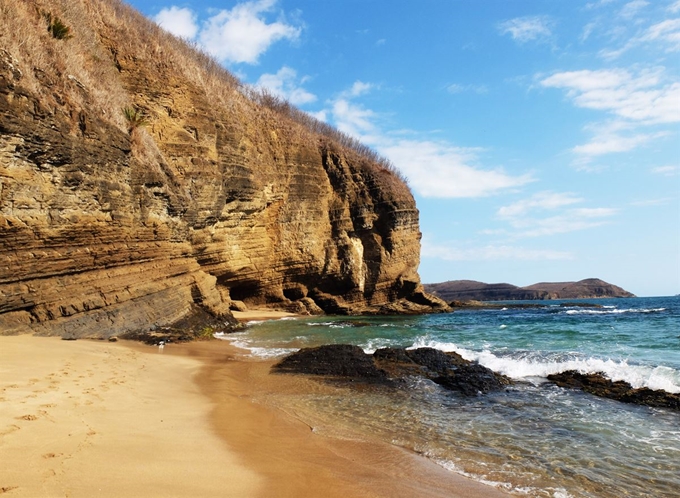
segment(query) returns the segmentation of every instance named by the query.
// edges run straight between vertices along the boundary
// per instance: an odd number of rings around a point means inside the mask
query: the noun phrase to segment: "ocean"
[[[524,497],[680,497],[680,412],[627,404],[556,386],[546,381],[547,375],[568,370],[603,372],[613,380],[624,380],[635,386],[680,393],[680,297],[674,297],[522,302],[539,305],[535,308],[507,308],[457,311],[452,313],[417,316],[314,317],[250,323],[245,331],[224,337],[256,357],[270,360],[305,347],[336,343],[356,344],[369,353],[381,347],[430,347],[455,352],[521,382],[501,392],[469,397],[448,391],[427,380],[414,379],[404,388],[328,386],[311,391],[268,396],[263,402],[277,404],[305,419],[317,432],[338,437],[349,435],[382,440],[418,453],[448,469]]]

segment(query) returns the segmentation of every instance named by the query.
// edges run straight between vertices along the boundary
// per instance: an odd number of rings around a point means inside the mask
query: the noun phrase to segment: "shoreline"
[[[252,361],[242,357],[237,348],[222,340],[165,346],[164,350],[138,343],[89,341],[62,341],[56,338],[13,336],[0,339],[0,460],[11,463],[0,468],[0,490],[8,496],[152,496],[317,497],[473,497],[488,498],[509,496],[504,492],[447,470],[422,457],[385,443],[318,434],[298,416],[266,401],[267,396],[314,388],[310,380],[295,376],[268,375],[271,362]]]

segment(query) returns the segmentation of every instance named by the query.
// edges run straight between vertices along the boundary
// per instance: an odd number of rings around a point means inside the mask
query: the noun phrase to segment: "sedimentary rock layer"
[[[301,312],[421,311],[443,304],[423,293],[417,273],[420,245],[417,208],[408,187],[388,169],[360,153],[254,102],[233,77],[117,0],[0,1],[2,25],[17,27],[0,33],[0,333],[30,332],[105,336],[171,324],[202,308],[228,322],[234,300],[251,305],[270,305]],[[45,29],[46,11],[72,28],[70,39],[58,39]],[[125,119],[123,108],[137,112],[143,120]]]

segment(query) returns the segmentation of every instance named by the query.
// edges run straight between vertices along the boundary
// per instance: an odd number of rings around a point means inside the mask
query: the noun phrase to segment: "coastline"
[[[0,490],[10,496],[124,496],[345,497],[503,497],[506,493],[451,472],[418,455],[385,443],[320,435],[296,415],[266,402],[267,394],[296,392],[311,380],[293,376],[269,375],[270,363],[245,359],[234,346],[222,341],[200,342],[157,348],[129,342],[74,341],[28,336],[0,337],[0,460],[11,463],[0,468]]]

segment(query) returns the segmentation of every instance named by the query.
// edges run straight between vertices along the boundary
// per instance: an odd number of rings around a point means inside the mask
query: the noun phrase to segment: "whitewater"
[[[319,431],[337,435],[345,431],[376,437],[426,456],[444,467],[521,496],[578,497],[614,497],[629,496],[680,497],[680,412],[630,405],[547,383],[547,375],[573,369],[585,373],[601,372],[613,380],[623,380],[634,386],[680,393],[680,297],[674,297],[524,302],[537,307],[515,307],[516,303],[507,303],[505,308],[465,310],[427,316],[323,317],[253,323],[245,331],[226,337],[258,358],[277,358],[303,347],[334,343],[357,344],[370,354],[380,347],[431,347],[454,352],[516,380],[516,384],[503,392],[470,398],[446,391],[426,380],[414,380],[411,386],[401,390],[361,389],[349,393],[346,387],[311,393],[286,394],[275,401],[313,418]]]

